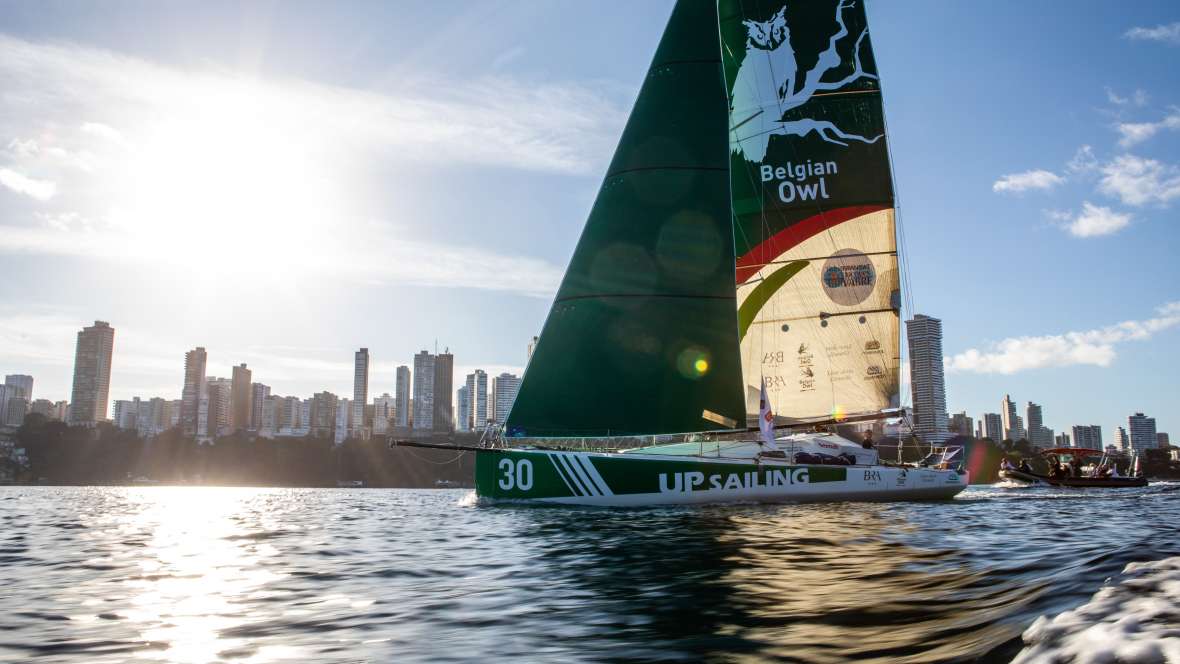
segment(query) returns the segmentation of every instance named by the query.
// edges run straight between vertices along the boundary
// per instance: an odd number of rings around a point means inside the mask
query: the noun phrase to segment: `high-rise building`
[[[30,406],[29,400],[22,396],[8,396],[4,401],[4,408],[0,413],[0,425],[4,425],[12,427],[18,427],[22,425],[27,414]],[[1,387],[8,388],[8,386],[0,386]]]
[[[334,444],[339,445],[345,441],[348,437],[349,432],[352,428],[352,418],[353,414],[350,399],[339,399],[337,407],[334,430]]]
[[[113,346],[114,330],[106,321],[95,321],[93,326],[83,328],[78,334],[77,339],[69,420],[71,424],[91,425],[106,420]]]
[[[920,439],[930,442],[941,442],[950,437],[947,424],[941,320],[920,314],[905,323],[910,354],[911,389],[913,394],[913,431]]]
[[[1155,418],[1146,416],[1140,411],[1128,417],[1128,427],[1130,448],[1138,454],[1148,449],[1154,449],[1158,447],[1156,424]]]
[[[521,382],[519,377],[509,373],[503,373],[492,379],[492,420],[497,424],[504,424],[519,391]]]
[[[1043,409],[1039,404],[1029,401],[1026,406],[1026,415],[1027,435],[1029,442],[1038,447],[1047,448],[1052,445],[1052,435],[1049,430],[1044,427],[1043,422]]]
[[[28,375],[14,374],[6,376],[4,384],[0,386],[0,425],[5,425],[17,427],[22,424],[25,416],[30,410],[34,401],[32,397],[33,377]]]
[[[115,400],[112,415],[112,424],[116,427],[122,429],[134,429],[136,423],[138,412],[138,408],[141,402],[140,397],[134,397],[133,400]]]
[[[411,373],[409,367],[402,365],[396,368],[395,397],[394,414],[395,426],[402,427],[408,427],[411,419],[410,403],[411,393]]]
[[[1130,451],[1130,442],[1125,428],[1120,426],[1116,428],[1114,445],[1120,450],[1125,451]]]
[[[374,435],[387,433],[395,420],[396,402],[394,397],[387,393],[384,393],[380,396],[373,399],[373,411],[372,432]]]
[[[488,390],[487,373],[477,368],[473,373],[466,375],[466,384],[471,406],[470,428],[475,431],[483,431],[486,427],[488,412],[487,405]]]
[[[368,389],[370,360],[368,348],[361,348],[354,354],[354,384],[351,419],[351,427],[355,436],[363,438],[365,434],[364,410],[368,400]]]
[[[1101,429],[1100,425],[1076,425],[1072,427],[1072,446],[1077,448],[1102,450],[1103,448]]]
[[[1004,434],[1003,419],[1001,415],[997,413],[984,413],[981,418],[982,422],[984,436],[996,443],[1002,442],[1005,438]]]
[[[41,415],[48,420],[56,420],[54,403],[47,399],[36,399],[30,403],[29,412]]]
[[[472,413],[471,402],[467,385],[463,385],[456,392],[457,415],[456,430],[462,432],[466,432],[471,430],[472,422]]]
[[[1170,446],[1170,441],[1169,434],[1165,432],[1157,432],[1156,436],[1157,438],[1157,447],[1161,448],[1166,448]]]
[[[185,370],[181,401],[180,420],[180,425],[185,436],[197,436],[199,428],[198,424],[200,405],[205,395],[206,385],[206,371],[207,355],[204,347],[198,347],[185,353]]]
[[[1004,432],[1003,435],[1005,439],[1016,441],[1027,437],[1021,424],[1021,420],[1017,414],[1015,403],[1011,400],[1010,395],[1006,395],[1001,404],[1001,414]]]
[[[447,432],[454,430],[453,381],[453,355],[447,350],[435,356],[434,373],[433,430],[437,432]]]
[[[539,341],[539,337],[534,335],[528,345],[527,352],[527,360],[530,361]]]
[[[308,435],[310,429],[310,414],[312,400],[302,400],[297,397],[277,397],[274,429],[275,435],[292,436]]]
[[[428,431],[433,429],[434,423],[434,401],[435,387],[434,383],[435,365],[435,356],[424,350],[414,356],[413,409],[413,426],[414,430]]]
[[[270,386],[260,383],[252,383],[251,392],[251,404],[250,415],[247,426],[251,430],[257,431],[262,428],[262,422],[267,401],[271,396],[271,390]]]
[[[1071,435],[1064,433],[1058,434],[1054,437],[1054,447],[1071,447]]]
[[[253,410],[259,419],[253,425],[259,436],[265,438],[274,438],[280,430],[279,420],[283,398],[269,395],[260,401],[256,398],[258,394],[256,390]]]
[[[973,419],[964,412],[953,414],[950,419],[949,424],[949,428],[951,432],[961,436],[972,437],[975,433]]]
[[[250,428],[253,394],[251,386],[252,382],[252,372],[248,369],[247,364],[243,363],[232,368],[231,405],[231,410],[229,426],[231,430],[240,430]]]
[[[232,422],[232,403],[233,379],[213,377],[206,380],[206,396],[208,403],[208,417],[205,435],[210,438],[229,435],[233,431]]]
[[[328,437],[333,435],[337,418],[338,396],[330,392],[325,391],[314,394],[310,402],[310,410],[309,417],[310,421],[309,430],[310,434],[317,437]]]
[[[18,374],[6,375],[4,385],[9,388],[9,396],[25,397],[31,404],[33,400],[32,394],[34,380],[32,376]]]

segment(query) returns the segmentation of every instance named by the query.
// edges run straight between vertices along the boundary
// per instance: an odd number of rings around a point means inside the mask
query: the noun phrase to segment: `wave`
[[[1051,618],[1040,616],[1023,634],[1024,650],[1013,660],[1013,664],[1127,662],[1152,662],[1180,664],[1180,557],[1170,557],[1159,561],[1128,564],[1115,582],[1102,588],[1085,604]]]

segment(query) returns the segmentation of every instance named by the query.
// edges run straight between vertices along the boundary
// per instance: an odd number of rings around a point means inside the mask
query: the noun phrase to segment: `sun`
[[[220,269],[259,273],[304,265],[315,259],[317,233],[325,232],[339,201],[334,182],[314,148],[315,126],[293,126],[291,113],[261,87],[246,80],[201,82],[189,96],[193,102],[164,117],[156,118],[139,128],[112,186],[110,221],[129,243],[128,252],[140,258],[191,268],[200,261],[211,261]]]

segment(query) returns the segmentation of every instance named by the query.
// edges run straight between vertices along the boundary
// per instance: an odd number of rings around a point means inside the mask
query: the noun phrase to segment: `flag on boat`
[[[766,387],[765,379],[763,378],[761,382],[761,392],[759,418],[759,426],[763,445],[772,450],[778,451],[779,449],[775,441],[774,420],[774,415],[771,409]]]

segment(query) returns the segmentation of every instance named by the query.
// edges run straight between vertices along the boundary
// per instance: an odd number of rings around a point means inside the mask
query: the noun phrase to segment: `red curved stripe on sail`
[[[889,209],[890,205],[865,205],[846,207],[828,211],[799,221],[762,242],[736,260],[736,283],[742,284],[761,269],[766,263],[806,240],[845,221],[878,211]]]

